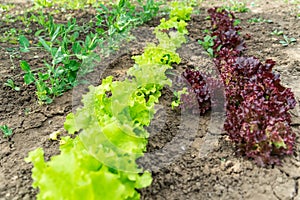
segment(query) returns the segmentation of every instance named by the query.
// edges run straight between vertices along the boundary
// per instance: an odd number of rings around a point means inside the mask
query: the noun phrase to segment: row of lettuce
[[[280,75],[273,72],[272,69],[275,65],[275,61],[268,59],[263,65],[257,57],[243,55],[246,49],[245,41],[240,35],[241,28],[236,23],[236,19],[233,13],[229,12],[222,8],[213,8],[208,10],[211,22],[211,34],[207,36],[213,39],[211,47],[212,51],[210,55],[214,55],[214,63],[220,74],[224,85],[226,101],[226,116],[224,128],[230,138],[237,146],[239,152],[254,160],[258,165],[263,166],[270,164],[281,164],[280,158],[284,155],[292,155],[294,148],[296,135],[291,128],[291,117],[288,111],[294,108],[296,104],[295,98],[290,88],[286,88],[280,84]],[[197,71],[187,69],[183,74],[191,85],[198,98],[199,108],[202,114],[209,109],[211,105],[211,91],[207,91],[207,84],[216,90],[222,88],[222,84],[218,80],[214,80],[212,85],[211,80],[205,79],[206,75]],[[183,96],[182,100],[190,101],[189,96]]]
[[[163,86],[173,84],[165,75],[166,70],[172,68],[171,63],[180,63],[180,58],[176,51],[185,41],[185,35],[187,34],[186,21],[190,19],[192,8],[186,6],[182,3],[175,2],[171,4],[172,8],[169,20],[162,19],[160,25],[155,28],[154,32],[160,44],[149,44],[142,55],[134,57],[135,63],[127,72],[127,78],[122,81],[114,81],[112,76],[106,77],[98,87],[90,86],[89,91],[82,99],[83,107],[77,109],[76,113],[70,113],[67,117],[64,125],[69,134],[79,133],[74,139],[68,136],[61,138],[60,154],[52,157],[47,163],[44,158],[44,152],[42,147],[32,151],[26,159],[27,162],[32,162],[34,166],[32,170],[33,187],[40,189],[36,199],[110,199],[139,199],[140,195],[136,190],[150,185],[152,181],[151,173],[142,169],[135,161],[142,156],[146,150],[149,134],[144,127],[149,125],[155,113],[154,106],[159,100]]]

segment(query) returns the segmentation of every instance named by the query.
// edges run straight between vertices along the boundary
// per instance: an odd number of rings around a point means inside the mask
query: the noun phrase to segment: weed
[[[71,1],[67,0],[54,0],[50,1],[46,0],[34,0],[34,5],[35,3],[36,7],[51,7],[55,6],[62,7],[70,9],[78,9],[83,8],[88,5],[92,5],[96,3],[98,1],[94,0],[75,0]]]
[[[43,25],[45,28],[35,33],[35,35],[39,35],[43,32],[47,33],[47,37],[39,37],[38,48],[42,48],[50,54],[52,59],[51,63],[44,62],[45,67],[41,68],[36,72],[33,72],[29,65],[26,61],[21,61],[20,66],[25,71],[24,80],[26,84],[34,83],[36,87],[37,91],[36,93],[40,102],[51,103],[53,98],[60,95],[67,90],[75,86],[77,83],[76,79],[79,68],[86,59],[97,59],[96,54],[92,52],[96,47],[100,41],[97,34],[90,33],[90,34],[86,36],[85,41],[81,41],[77,39],[79,36],[78,27],[76,24],[76,19],[69,21],[66,25],[54,23],[53,17],[50,16],[48,21],[45,16],[41,15],[41,19],[34,16],[32,17],[37,20],[39,24]],[[30,52],[30,44],[28,40],[24,35],[19,36],[20,50],[22,52]],[[85,69],[86,73],[90,71]]]
[[[211,37],[210,35],[206,35],[203,39],[204,40],[198,40],[198,42],[208,53],[210,57],[214,57],[213,48],[212,48],[214,45],[214,38],[215,40],[216,36]]]
[[[20,91],[20,87],[16,86],[13,80],[12,79],[8,79],[6,82],[5,84],[4,82],[4,85],[9,87],[16,91]]]
[[[179,91],[175,91],[173,92],[174,98],[174,99],[171,104],[173,110],[175,107],[177,107],[181,104],[180,99],[181,99],[181,95],[186,94],[188,94],[187,89],[188,88],[183,88],[183,89]]]
[[[112,9],[108,9],[104,4],[100,4],[100,8],[97,9],[98,14],[97,15],[97,20],[96,24],[98,27],[97,32],[103,35],[104,30],[107,29],[108,36],[111,36],[116,33],[122,33],[134,26],[140,25],[147,21],[151,19],[158,13],[159,7],[161,3],[154,2],[154,0],[147,0],[144,6],[143,0],[138,0],[138,7],[143,9],[139,12],[137,12],[137,6],[133,5],[127,0],[121,0],[119,3],[112,6]]]
[[[288,36],[284,35],[283,36],[283,40],[280,40],[279,43],[283,45],[282,46],[286,47],[287,46],[291,44],[296,42],[297,40],[294,38],[293,37],[289,38]]]
[[[30,108],[25,108],[24,111],[24,113],[26,116],[30,114],[31,110]]]
[[[211,30],[207,29],[203,30],[202,32],[206,34],[210,34],[211,32]]]
[[[3,33],[1,39],[0,37],[0,42],[5,43],[7,42],[11,44],[17,44],[18,40],[18,37],[17,36],[21,31],[14,28],[11,28],[7,30]]]
[[[13,60],[16,58],[21,58],[20,51],[19,53],[19,48],[11,47],[7,47],[5,48],[0,46],[0,50],[1,48],[6,55],[7,53],[9,57],[12,65],[12,67],[10,68],[15,69],[16,67]]]
[[[270,35],[274,35],[279,36],[284,34],[284,32],[276,29],[270,33],[272,34]]]
[[[241,22],[241,20],[239,19],[235,19],[233,24],[234,26],[238,26]]]
[[[229,5],[225,6],[222,7],[225,8],[227,10],[236,12],[245,13],[243,12],[248,12],[250,9],[246,7],[246,3],[244,2],[242,2],[238,0],[230,0]]]
[[[254,18],[256,17],[249,19],[248,22],[251,23],[273,23],[273,21],[268,19],[264,19],[259,17],[260,18]]]
[[[0,12],[7,11],[8,11],[14,8],[16,6],[13,4],[2,4],[1,2],[0,7]]]
[[[13,134],[13,130],[11,129],[6,125],[2,125],[1,124],[0,129],[4,135],[4,137],[9,137]]]
[[[28,39],[23,35],[20,35],[18,41],[19,39],[20,48],[20,52],[27,53],[25,52],[29,52],[29,48],[30,44]]]

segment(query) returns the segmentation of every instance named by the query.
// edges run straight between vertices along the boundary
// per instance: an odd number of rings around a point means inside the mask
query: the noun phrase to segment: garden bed
[[[178,156],[171,162],[156,168],[149,166],[152,170],[153,182],[150,187],[140,190],[142,199],[276,199],[300,199],[299,189],[300,179],[300,134],[300,77],[300,21],[292,13],[296,7],[283,2],[262,2],[258,1],[255,7],[250,7],[250,12],[236,14],[237,18],[241,19],[242,35],[250,34],[251,38],[246,38],[247,49],[247,55],[252,55],[264,60],[271,58],[277,62],[275,70],[281,74],[282,83],[287,87],[291,87],[297,101],[296,107],[292,112],[292,128],[297,135],[295,152],[293,156],[284,158],[282,166],[269,166],[261,169],[248,159],[237,154],[233,145],[225,134],[215,134],[211,131],[214,124],[212,113],[208,113],[202,117],[188,120],[190,124],[181,124],[181,114],[170,108],[172,90],[166,88],[163,92],[157,113],[149,129],[151,133],[148,146],[148,153],[158,151],[170,142],[174,138],[181,128],[197,126],[197,130],[189,130],[196,133],[190,137],[189,145],[183,150],[178,149]],[[55,131],[60,131],[64,134],[63,125],[66,115],[71,112],[74,105],[74,96],[77,92],[76,88],[55,99],[52,104],[41,106],[37,103],[34,88],[30,86],[21,87],[21,92],[16,92],[2,85],[7,79],[22,73],[18,63],[18,59],[11,60],[6,47],[14,47],[1,42],[0,57],[0,102],[1,124],[6,124],[14,129],[14,136],[8,140],[0,138],[0,199],[33,199],[37,191],[32,188],[31,170],[32,166],[24,161],[29,151],[33,150],[38,147],[43,147],[47,158],[58,153],[59,141],[49,140],[49,135]],[[183,62],[176,69],[180,70],[196,65],[204,68],[213,67],[211,60],[200,46],[196,46],[198,40],[204,38],[203,30],[210,28],[210,21],[205,19],[207,15],[206,10],[211,6],[204,2],[197,15],[193,15],[188,25],[189,37],[189,42],[178,50]],[[104,75],[112,75],[119,80],[123,78],[125,71],[134,64],[131,56],[141,54],[146,42],[153,41],[152,29],[159,24],[159,19],[155,19],[133,31],[136,38],[125,47],[99,65],[105,67]],[[299,41],[284,48],[279,42],[283,37],[271,35],[275,29],[284,31],[288,36],[295,38]],[[35,60],[27,54],[18,58],[29,60],[31,65],[35,64]],[[13,80],[18,86],[23,84],[22,76]],[[251,22],[247,21],[259,18],[272,21]],[[35,52],[36,56],[43,57],[42,52]],[[16,67],[12,69],[12,61]],[[172,152],[176,154],[176,149]]]

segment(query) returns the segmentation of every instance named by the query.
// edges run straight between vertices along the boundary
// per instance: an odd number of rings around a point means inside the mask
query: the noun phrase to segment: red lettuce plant
[[[256,57],[245,57],[241,54],[246,48],[244,40],[240,37],[238,31],[242,29],[234,24],[235,18],[234,14],[220,8],[213,8],[208,10],[211,18],[212,28],[212,32],[211,37],[215,36],[213,49],[215,57],[214,62],[220,73],[225,88],[226,102],[226,118],[224,128],[232,141],[236,143],[239,148],[238,151],[255,160],[258,165],[263,166],[267,164],[280,164],[280,157],[284,155],[290,155],[294,152],[295,136],[290,127],[291,117],[288,111],[296,106],[294,95],[289,88],[283,87],[280,83],[280,76],[272,71],[276,61],[270,60],[266,60],[265,64],[261,63]],[[216,102],[212,102],[214,89],[224,87],[218,80],[196,70],[187,69],[182,74],[191,86],[186,94],[181,94],[181,101],[185,103],[180,105],[182,109],[193,109],[198,108],[202,115]]]
[[[186,69],[182,74],[182,75],[190,85],[187,90],[187,94],[182,94],[180,97],[181,102],[184,102],[184,104],[180,104],[180,108],[184,110],[189,109],[193,111],[198,110],[196,111],[201,113],[199,114],[204,114],[205,112],[211,108],[211,101],[209,87],[207,83],[206,84],[206,79],[207,77],[199,71],[197,70]]]
[[[212,32],[211,36],[217,36],[214,40],[214,44],[213,48],[215,55],[218,55],[220,48],[226,48],[230,49],[237,50],[240,52],[244,50],[246,48],[244,40],[240,37],[239,36],[238,31],[242,29],[238,26],[234,26],[235,17],[233,13],[230,13],[223,9],[217,8],[212,8],[207,11],[210,15],[211,19],[211,24],[213,32]]]
[[[287,110],[294,108],[296,103],[294,95],[289,88],[283,87],[280,83],[280,76],[272,72],[272,69],[275,64],[273,60],[267,60],[264,65],[256,57],[242,57],[241,54],[245,47],[245,43],[238,33],[241,28],[234,25],[235,16],[224,9],[214,8],[208,11],[211,17],[212,25],[213,29],[212,36],[217,36],[214,41],[215,44],[213,48],[215,57],[214,62],[220,73],[224,83],[226,98],[226,119],[224,127],[232,141],[238,145],[239,151],[243,153],[247,156],[254,159],[256,163],[262,166],[266,164],[280,164],[280,156],[293,154],[295,141],[295,135],[290,128],[291,117]]]
[[[209,110],[214,106],[214,111],[217,111],[221,108],[217,107],[224,102],[223,83],[222,79],[219,79],[211,74],[199,71],[200,70],[193,70],[188,68],[182,73],[182,77],[178,78],[175,82],[180,83],[188,83],[189,85],[186,92],[180,95],[180,100],[181,104],[178,106],[183,110],[191,110],[195,114],[199,113],[201,115],[205,114]],[[221,96],[222,98],[218,98]]]
[[[279,75],[272,72],[272,68],[276,62],[268,59],[264,65],[259,60],[254,57],[236,57],[236,63],[232,66],[235,70],[234,77],[226,86],[227,108],[227,116],[224,127],[231,139],[239,145],[241,151],[249,157],[254,158],[259,165],[270,164],[280,164],[279,156],[286,154],[292,154],[295,140],[295,135],[290,129],[291,118],[288,110],[294,108],[296,102],[293,94],[290,89],[283,87],[280,83]]]

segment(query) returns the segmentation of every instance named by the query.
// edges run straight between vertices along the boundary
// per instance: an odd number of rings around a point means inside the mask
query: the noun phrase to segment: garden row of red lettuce
[[[292,155],[295,142],[295,135],[290,128],[291,118],[288,110],[294,108],[296,103],[291,89],[283,87],[280,83],[280,76],[272,71],[276,61],[268,60],[264,63],[255,57],[242,56],[242,53],[246,48],[244,40],[239,34],[240,27],[234,24],[235,18],[234,14],[223,9],[219,8],[213,8],[208,10],[211,20],[212,30],[211,37],[215,37],[214,41],[213,52],[215,56],[214,62],[220,73],[225,87],[226,103],[226,118],[224,128],[231,140],[237,144],[239,152],[250,158],[253,158],[258,165],[263,166],[267,164],[280,164],[280,157],[284,155]],[[205,77],[197,71],[187,69],[183,74],[191,85],[198,98],[199,107],[202,114],[209,109],[210,93],[207,89]],[[189,99],[183,96],[182,100]]]

